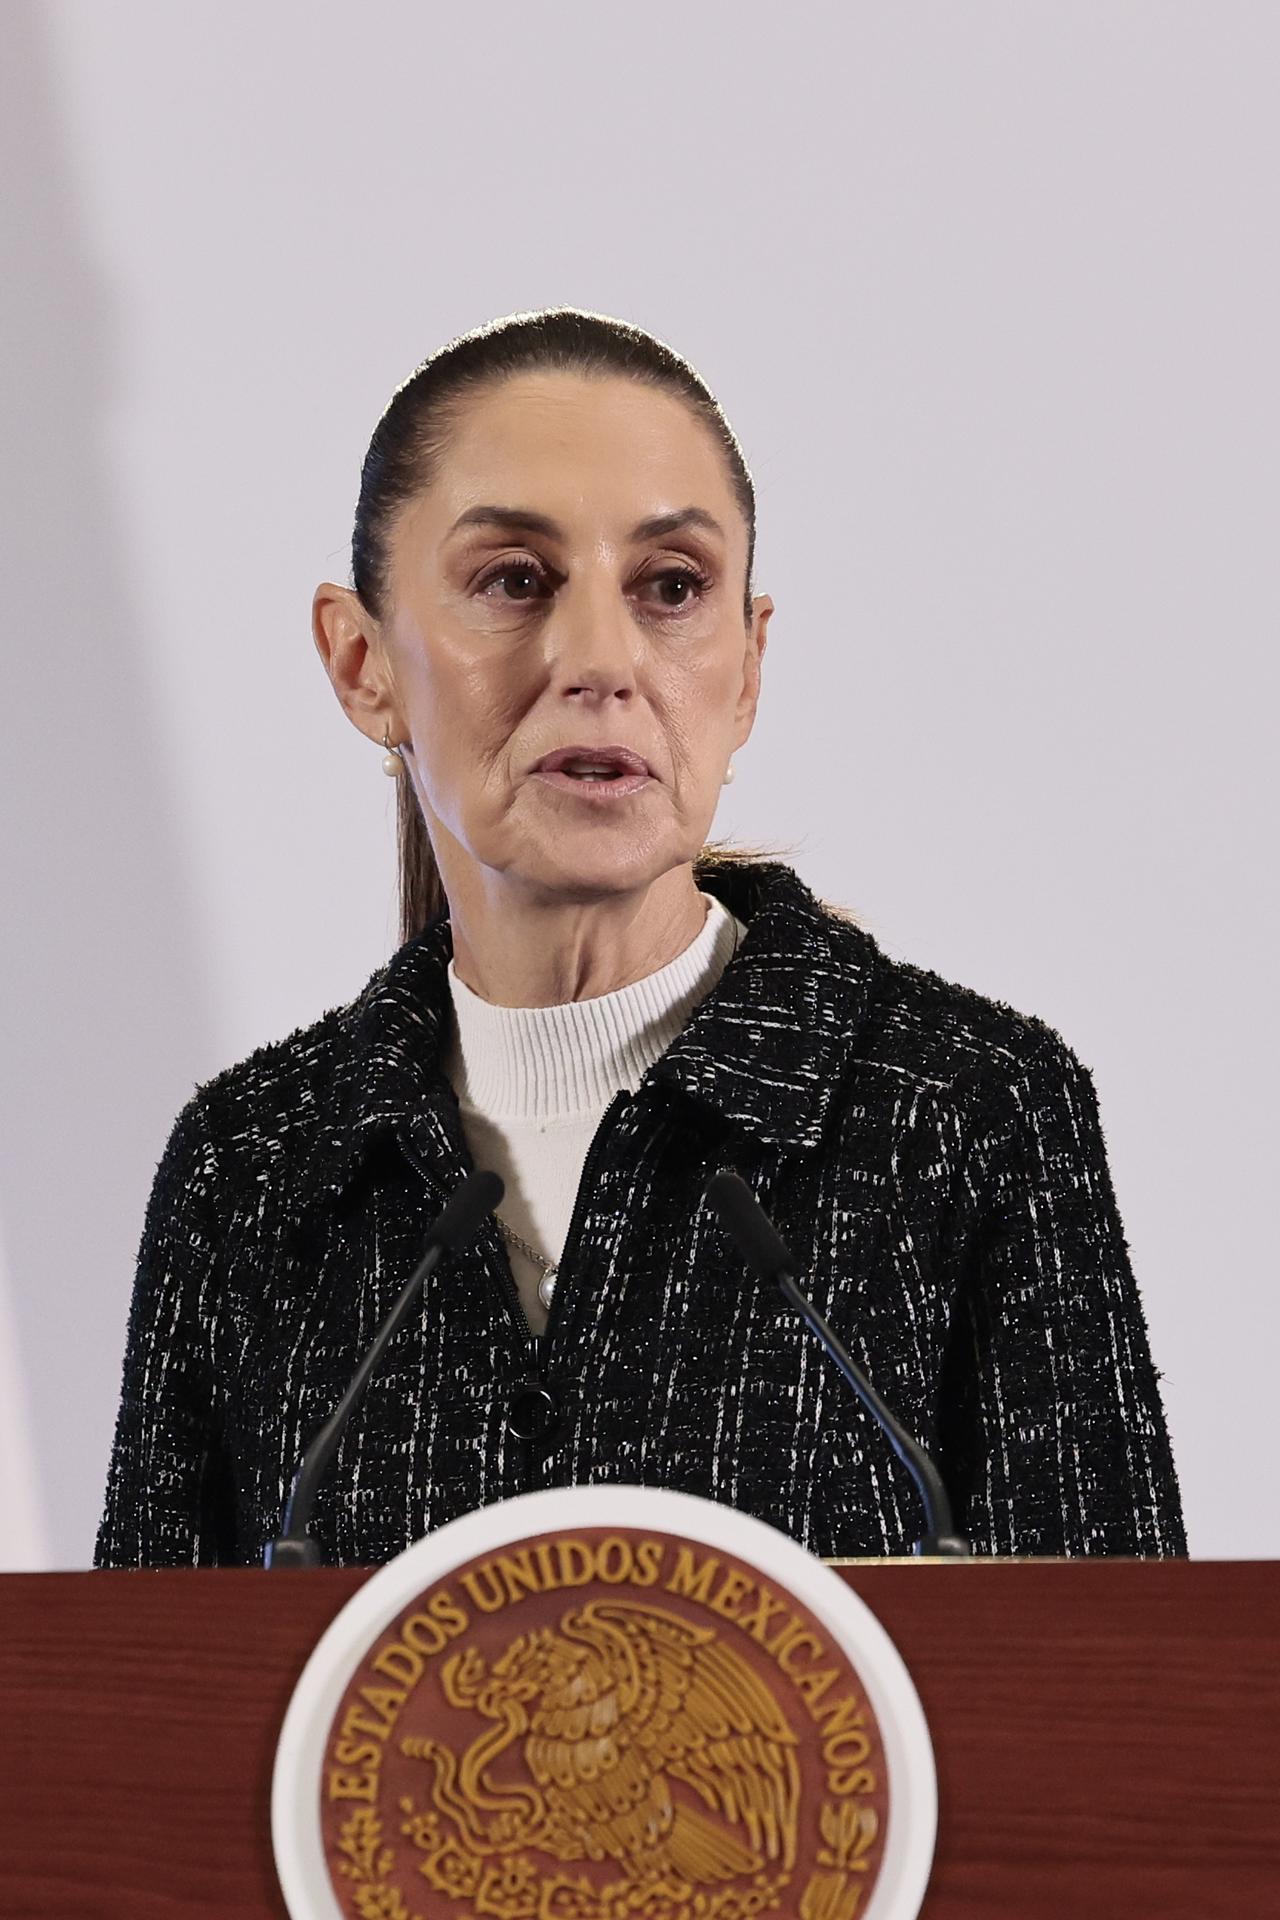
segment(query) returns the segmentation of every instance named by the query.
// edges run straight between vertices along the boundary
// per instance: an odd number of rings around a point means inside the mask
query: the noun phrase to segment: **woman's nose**
[[[555,690],[566,693],[588,692],[599,696],[631,694],[636,685],[637,668],[635,636],[630,610],[616,583],[578,580],[566,585],[545,631]]]

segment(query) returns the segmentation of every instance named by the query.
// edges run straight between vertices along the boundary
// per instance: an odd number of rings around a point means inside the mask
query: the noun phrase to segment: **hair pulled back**
[[[563,369],[591,377],[623,376],[682,397],[719,444],[748,533],[743,620],[751,622],[755,539],[755,490],[741,447],[719,404],[691,364],[660,339],[627,322],[579,308],[565,306],[512,314],[460,335],[423,361],[394,393],[374,431],[363,463],[352,537],[352,586],[367,611],[380,622],[388,614],[391,536],[399,510],[432,484],[448,451],[451,433],[466,405],[478,391],[521,373]],[[415,937],[446,905],[438,868],[412,781],[401,776],[397,786],[400,942]],[[694,865],[756,856],[711,842]]]

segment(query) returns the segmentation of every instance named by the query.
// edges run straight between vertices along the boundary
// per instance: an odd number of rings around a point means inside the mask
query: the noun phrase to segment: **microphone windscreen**
[[[773,1280],[781,1271],[794,1276],[795,1264],[793,1256],[746,1182],[733,1171],[721,1170],[710,1177],[704,1194],[739,1249],[746,1264],[762,1279]]]
[[[476,1170],[469,1174],[447,1200],[432,1229],[431,1240],[451,1250],[465,1242],[475,1232],[484,1216],[497,1206],[504,1193],[504,1183],[498,1174],[490,1170]]]

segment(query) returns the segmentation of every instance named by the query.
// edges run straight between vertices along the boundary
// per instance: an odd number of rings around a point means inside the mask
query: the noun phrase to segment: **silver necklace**
[[[538,1298],[544,1307],[550,1307],[558,1273],[558,1263],[550,1262],[524,1239],[499,1215],[494,1215],[504,1237],[543,1271],[537,1286]]]

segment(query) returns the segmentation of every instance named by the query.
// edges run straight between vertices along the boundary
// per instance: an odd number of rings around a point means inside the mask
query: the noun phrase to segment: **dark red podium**
[[[1280,1562],[1142,1562],[896,1564],[841,1569],[896,1642],[925,1705],[937,1760],[940,1816],[936,1861],[923,1912],[930,1920],[1072,1916],[1153,1920],[1280,1915]],[[275,1741],[290,1693],[319,1635],[368,1573],[220,1570],[0,1576],[0,1915],[32,1920],[192,1920],[215,1915],[257,1920],[285,1915],[275,1876],[268,1825]]]

